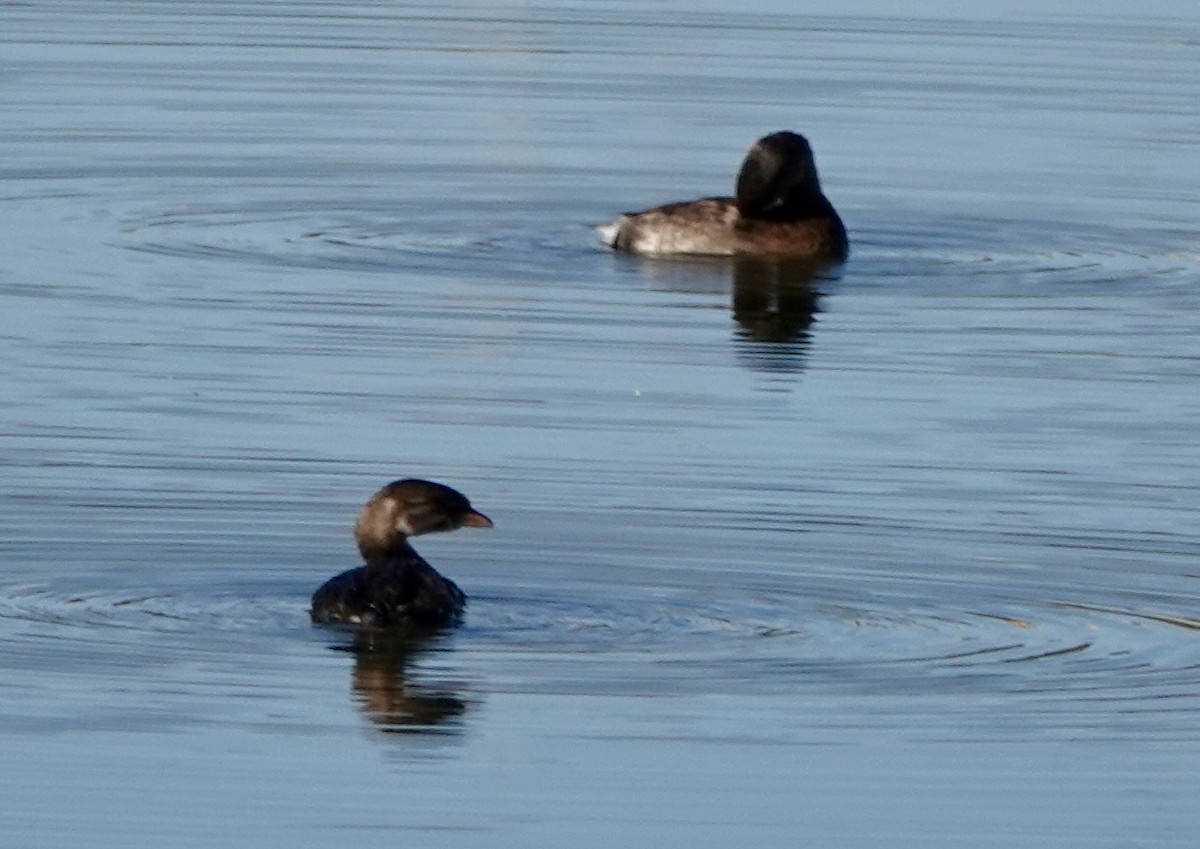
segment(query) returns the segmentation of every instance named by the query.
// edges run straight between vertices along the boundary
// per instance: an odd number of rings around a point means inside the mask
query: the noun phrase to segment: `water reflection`
[[[666,290],[691,294],[716,295],[730,292],[732,317],[736,325],[732,337],[739,362],[755,371],[796,374],[803,371],[816,314],[820,312],[821,284],[834,278],[840,266],[811,261],[749,257],[657,260],[635,257],[627,260],[644,276]]]
[[[732,265],[732,316],[738,326],[734,338],[739,361],[754,370],[773,372],[797,373],[803,370],[820,296],[817,283],[825,266],[802,262],[775,262],[752,259],[738,259]]]
[[[423,681],[411,666],[418,656],[432,649],[438,641],[438,636],[384,635],[363,632],[354,634],[350,643],[338,649],[353,652],[355,659],[351,680],[351,687],[363,712],[379,730],[390,733],[457,733],[461,731],[461,719],[466,713],[470,703],[445,682],[434,685]]]

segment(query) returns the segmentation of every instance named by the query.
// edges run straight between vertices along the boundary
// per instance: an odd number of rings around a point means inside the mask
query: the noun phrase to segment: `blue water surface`
[[[938,4],[631,3],[503,4],[70,2],[9,4],[0,13],[0,392],[0,844],[16,846],[336,846],[359,840],[422,846],[626,846],[1193,847],[1200,832],[1200,532],[1200,264],[1195,73],[1200,35],[1194,4],[979,3],[963,10]],[[754,262],[641,260],[607,253],[591,228],[620,212],[729,190],[744,150],[757,136],[786,127],[805,133],[853,242],[850,262],[813,279]],[[308,594],[357,559],[349,532],[361,502],[381,484],[404,475],[437,478],[465,491],[497,528],[420,539],[418,549],[472,597],[463,628],[419,646],[370,645],[308,625]]]

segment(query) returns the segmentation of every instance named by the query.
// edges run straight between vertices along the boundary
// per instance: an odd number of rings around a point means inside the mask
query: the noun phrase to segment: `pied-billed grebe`
[[[453,582],[440,575],[407,543],[409,537],[468,526],[491,528],[491,519],[474,510],[466,497],[448,486],[416,478],[392,482],[375,493],[362,509],[353,534],[366,565],[345,572],[330,579],[312,595],[311,620],[320,624],[346,623],[371,627],[434,629],[457,623],[465,604],[465,595]]]
[[[674,203],[641,212],[623,214],[615,221],[597,228],[603,242],[616,250],[648,255],[773,256],[842,262],[848,254],[848,239],[842,221],[821,189],[811,147],[802,135],[783,130],[759,139],[749,148],[738,175],[735,197],[713,197],[687,202]]]

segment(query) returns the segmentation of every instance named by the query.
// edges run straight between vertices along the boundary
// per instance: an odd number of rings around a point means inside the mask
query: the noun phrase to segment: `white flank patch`
[[[616,241],[624,216],[614,221],[608,223],[597,225],[594,228],[602,242],[609,247],[615,247]]]

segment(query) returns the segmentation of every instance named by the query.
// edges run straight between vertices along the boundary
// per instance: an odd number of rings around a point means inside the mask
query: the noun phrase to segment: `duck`
[[[784,130],[759,138],[748,150],[737,177],[734,197],[708,197],[690,201],[671,203],[648,210],[620,215],[615,221],[596,228],[603,243],[617,251],[650,256],[754,256],[841,262],[848,256],[849,242],[843,222],[821,188],[811,145],[803,135]]]
[[[409,538],[428,533],[452,531],[462,527],[493,528],[490,518],[474,509],[466,496],[449,486],[431,481],[412,478],[393,481],[375,492],[361,510],[354,529],[354,537],[365,564],[330,578],[312,596],[310,615],[315,624],[342,624],[374,629],[403,629],[418,632],[438,630],[460,623],[467,596],[454,582],[440,574],[410,546]]]

